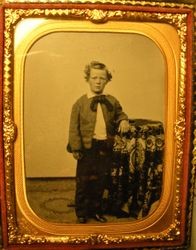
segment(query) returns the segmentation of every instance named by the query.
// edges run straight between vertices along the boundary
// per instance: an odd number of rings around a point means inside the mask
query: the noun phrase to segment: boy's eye
[[[90,77],[94,80],[97,80],[98,79],[102,81],[105,81],[106,79],[107,78],[99,77]]]

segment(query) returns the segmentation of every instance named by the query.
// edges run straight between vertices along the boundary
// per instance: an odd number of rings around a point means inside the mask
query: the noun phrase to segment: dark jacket
[[[83,95],[83,96],[79,98],[73,106],[72,109],[70,121],[69,136],[69,147],[68,151],[72,152],[75,151],[80,151],[84,148],[87,149],[91,148],[92,144],[92,140],[94,132],[96,120],[96,113],[91,110],[90,106],[92,99],[87,97],[87,95]],[[123,112],[120,104],[116,98],[108,94],[106,97],[112,105],[113,107],[112,111],[109,111],[105,105],[101,104],[102,109],[105,122],[106,126],[107,136],[110,137],[114,136],[117,128],[121,120],[126,120],[128,119],[127,115]]]

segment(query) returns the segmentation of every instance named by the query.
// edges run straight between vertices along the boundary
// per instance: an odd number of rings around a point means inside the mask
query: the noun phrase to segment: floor
[[[191,241],[191,245],[189,249],[187,250],[196,250],[196,195],[194,200],[193,207],[193,215],[192,226]],[[1,226],[0,229],[0,249],[2,249],[1,246],[2,241],[1,240]],[[59,211],[62,216],[62,211],[59,210]]]
[[[75,193],[75,179],[71,178],[54,178],[50,179],[28,179],[26,183],[27,197],[29,204],[32,209],[39,217],[44,219],[48,221],[60,223],[77,223],[77,219],[75,213],[74,201]],[[136,219],[131,217],[127,218],[116,218],[116,216],[106,215],[108,222],[117,222],[132,221]],[[96,221],[92,219],[88,219],[88,223],[96,223]]]

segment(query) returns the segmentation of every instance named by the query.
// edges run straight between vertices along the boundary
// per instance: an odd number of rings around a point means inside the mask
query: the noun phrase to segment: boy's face
[[[91,68],[90,73],[89,79],[88,81],[91,91],[96,94],[101,94],[103,91],[108,81],[107,76],[106,70],[102,69],[97,69]]]

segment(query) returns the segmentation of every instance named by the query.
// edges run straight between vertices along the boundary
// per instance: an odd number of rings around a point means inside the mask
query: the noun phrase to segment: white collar
[[[100,94],[96,94],[92,92],[89,90],[87,93],[87,97],[90,98],[94,98],[92,97],[98,96]],[[108,95],[104,92],[102,92],[100,95]]]

